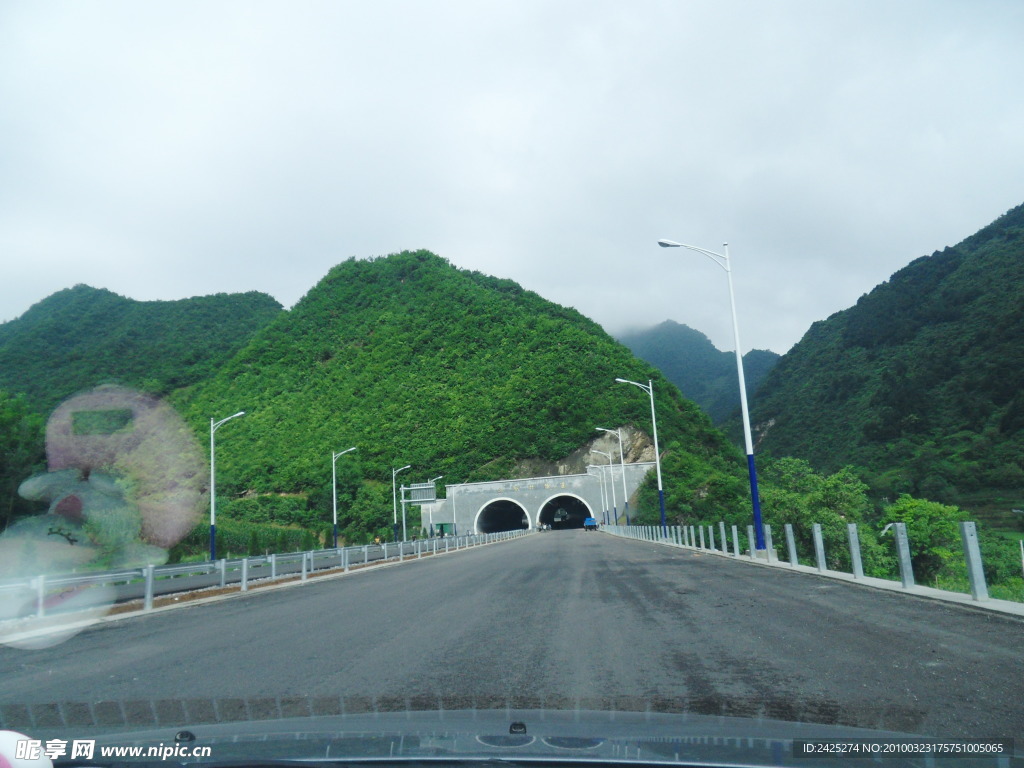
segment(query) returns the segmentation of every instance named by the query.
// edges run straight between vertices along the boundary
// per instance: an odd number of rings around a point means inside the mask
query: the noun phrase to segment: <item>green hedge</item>
[[[217,522],[217,556],[227,558],[311,550],[331,545],[331,528],[321,526],[316,530],[242,521],[222,518]],[[209,556],[209,524],[200,524],[191,531],[186,538],[172,549],[169,556],[169,562],[179,562],[185,559]]]
[[[324,512],[308,509],[308,499],[306,495],[282,495],[268,494],[218,501],[218,509],[225,516],[234,520],[255,523],[271,523],[279,525],[298,525],[311,528],[323,523]]]

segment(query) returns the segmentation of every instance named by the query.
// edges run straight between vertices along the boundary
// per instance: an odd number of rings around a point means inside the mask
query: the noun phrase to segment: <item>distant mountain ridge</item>
[[[44,412],[78,391],[114,381],[160,395],[185,387],[211,375],[284,309],[273,297],[262,293],[219,294],[172,301],[136,301],[105,290],[81,284],[55,293],[32,306],[21,317],[0,324],[0,389],[25,394],[34,408]]]
[[[755,420],[760,423],[761,448],[774,454],[799,456],[826,470],[852,463],[867,468],[878,491],[888,495],[905,492],[949,503],[963,503],[977,497],[979,503],[1020,504],[1024,493],[1024,204],[1013,209],[959,244],[915,260],[864,296],[854,306],[813,325],[799,343],[779,361],[758,390]]]
[[[695,401],[711,418],[714,423],[721,424],[739,409],[738,380],[734,353],[719,351],[706,335],[683,324],[668,320],[649,329],[622,334],[619,338],[635,355],[657,367],[687,397]],[[749,398],[780,357],[777,353],[766,350],[752,350],[743,355],[746,385]]]

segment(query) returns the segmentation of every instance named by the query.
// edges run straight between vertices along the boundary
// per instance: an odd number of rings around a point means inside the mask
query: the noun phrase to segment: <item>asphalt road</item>
[[[119,713],[170,711],[185,719],[200,711],[278,712],[332,707],[653,709],[835,723],[951,737],[1024,737],[1024,620],[735,561],[720,557],[580,531],[561,531],[326,580],[96,626],[53,648],[28,652],[0,646],[0,724],[10,727],[25,717],[43,718],[59,702],[62,717],[114,707]]]

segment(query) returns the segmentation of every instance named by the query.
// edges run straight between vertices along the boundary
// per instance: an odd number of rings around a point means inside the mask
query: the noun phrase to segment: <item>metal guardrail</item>
[[[687,526],[639,526],[604,525],[600,530],[613,535],[683,548],[706,551],[736,558],[741,558],[740,534],[736,525],[731,526],[731,551],[725,523],[720,520],[716,545],[716,525]],[[982,563],[975,522],[964,521],[959,524],[971,595],[974,601],[987,601],[989,597]],[[902,589],[909,589],[915,586],[908,536],[905,523],[892,523]],[[766,549],[756,551],[753,525],[746,525],[747,544],[745,558],[770,562],[781,562],[773,545],[771,526],[766,524],[764,528]],[[865,579],[862,562],[858,526],[850,522],[847,526],[847,545],[849,549],[852,576],[856,581]],[[814,557],[817,571],[823,573],[827,570],[824,543],[820,523],[812,526]],[[784,524],[788,564],[795,569],[799,565],[792,524]]]
[[[531,531],[519,530],[496,533],[386,543],[221,560],[99,572],[44,575],[28,578],[0,581],[0,595],[22,594],[24,606],[17,619],[39,618],[80,609],[63,606],[61,597],[90,587],[105,586],[112,588],[114,604],[143,599],[143,610],[152,610],[155,597],[198,590],[239,585],[241,591],[247,591],[252,582],[291,579],[307,580],[311,574],[332,570],[348,572],[350,568],[448,553],[520,537]]]

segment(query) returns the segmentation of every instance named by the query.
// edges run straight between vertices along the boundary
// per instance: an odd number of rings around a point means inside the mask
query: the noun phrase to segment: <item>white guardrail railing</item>
[[[63,607],[68,593],[96,586],[108,586],[114,589],[114,603],[143,600],[143,610],[152,610],[155,597],[198,590],[239,585],[241,591],[247,591],[252,582],[296,578],[305,581],[311,574],[330,570],[348,572],[351,568],[449,553],[520,537],[530,532],[526,530],[343,547],[339,548],[190,563],[95,572],[47,575],[0,581],[0,599],[10,604],[10,599],[20,600],[22,608],[17,615],[3,618],[18,619],[39,618],[73,609]]]
[[[731,525],[731,548],[724,521],[716,525],[662,526],[636,526],[604,525],[600,530],[613,535],[695,550],[701,550],[735,558],[743,557],[782,565],[773,544],[771,525],[764,524],[765,550],[755,550],[754,525],[747,525],[747,544],[742,555],[738,526]],[[987,601],[989,597],[982,562],[975,522],[963,521],[959,525],[971,596],[974,601]],[[906,523],[892,523],[902,589],[912,589],[915,585]],[[851,522],[847,527],[847,538],[851,567],[851,575],[854,580],[865,580],[857,525]],[[835,573],[827,568],[821,524],[814,523],[812,527],[815,565],[814,570],[821,573]],[[788,565],[793,568],[806,567],[799,564],[793,526],[785,523],[784,527]]]

